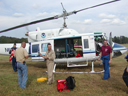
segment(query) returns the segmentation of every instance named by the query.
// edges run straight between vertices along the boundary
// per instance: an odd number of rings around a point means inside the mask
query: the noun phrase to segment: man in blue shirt
[[[17,69],[16,58],[15,59],[13,55],[12,62],[12,66],[14,71],[17,72]],[[9,52],[10,55],[12,51],[18,49],[16,48],[16,44],[15,42],[13,46]]]

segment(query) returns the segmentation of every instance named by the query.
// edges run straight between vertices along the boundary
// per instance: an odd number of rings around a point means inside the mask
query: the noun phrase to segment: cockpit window
[[[107,38],[106,33],[104,33],[104,39],[108,41],[108,36]]]
[[[96,42],[102,43],[104,39],[105,38],[101,35],[99,36],[94,36]]]
[[[41,52],[46,52],[47,50],[47,44],[49,43],[42,43],[41,46]]]
[[[34,44],[36,45],[32,45],[32,53],[37,53],[39,50],[39,44]]]

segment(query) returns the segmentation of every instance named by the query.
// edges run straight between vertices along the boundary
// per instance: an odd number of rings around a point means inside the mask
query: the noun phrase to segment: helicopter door
[[[83,53],[83,57],[87,58],[87,60],[89,60],[95,58],[95,47],[94,40],[94,36],[82,36],[82,43]]]
[[[54,50],[54,43],[53,45],[54,41],[52,40],[46,40],[48,41],[43,41],[35,42],[31,43],[31,52],[32,60],[35,61],[44,61],[44,58],[43,58],[38,55],[38,51],[39,52],[43,55],[45,55],[45,54],[47,50],[47,45],[49,42],[52,46],[52,50]]]

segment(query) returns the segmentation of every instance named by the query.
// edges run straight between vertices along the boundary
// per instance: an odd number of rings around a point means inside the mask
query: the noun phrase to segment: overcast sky
[[[112,0],[0,0],[0,30],[3,30],[7,28],[13,27],[17,25],[41,19],[50,17],[56,15],[61,14],[63,10],[61,5],[61,1],[62,2],[67,12],[78,10],[95,5],[106,2],[110,1]],[[78,32],[80,33],[97,32],[103,32],[107,34],[109,34],[109,32],[112,32],[113,37],[116,36],[127,36],[128,38],[128,0],[121,0],[114,3],[109,4],[94,8],[86,10],[70,16],[68,17],[67,22],[68,28],[74,29]],[[50,29],[61,28],[63,23],[63,18],[59,18],[59,19],[44,22],[24,27],[20,28],[10,31],[4,33],[0,33],[0,36],[8,36],[20,38],[25,37],[26,39],[25,33],[28,31],[35,31],[38,26],[41,30]]]

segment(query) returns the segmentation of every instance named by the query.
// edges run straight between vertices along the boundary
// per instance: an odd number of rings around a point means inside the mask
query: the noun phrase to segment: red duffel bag
[[[66,80],[57,80],[57,90],[60,92],[64,90],[70,91],[71,90],[67,89]]]

